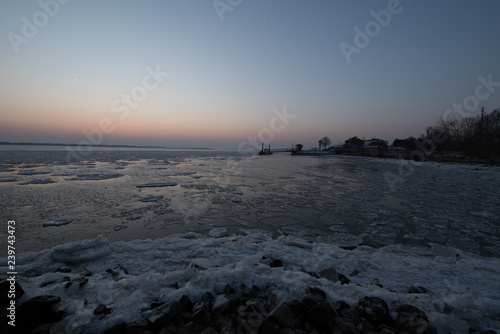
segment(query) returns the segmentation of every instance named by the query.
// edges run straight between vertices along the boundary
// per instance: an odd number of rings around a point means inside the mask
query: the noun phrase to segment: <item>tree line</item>
[[[469,155],[485,158],[494,158],[500,155],[500,109],[493,110],[489,113],[485,113],[484,107],[479,115],[466,117],[457,117],[455,116],[439,119],[435,125],[427,127],[424,133],[417,139],[413,137],[409,137],[405,139],[395,139],[392,146],[402,147],[411,150],[420,149],[425,151],[425,148],[434,150],[463,151]]]

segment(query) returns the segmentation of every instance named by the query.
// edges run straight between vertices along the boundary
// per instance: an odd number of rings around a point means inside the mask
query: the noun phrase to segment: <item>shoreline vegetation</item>
[[[323,151],[328,151],[338,154],[403,159],[407,160],[464,163],[500,165],[500,108],[486,114],[483,106],[480,115],[464,117],[449,117],[445,119],[440,119],[435,125],[427,127],[424,132],[419,138],[409,137],[405,139],[395,139],[390,147],[385,140],[374,138],[366,140],[353,137],[345,141],[343,145],[329,146],[330,140],[327,136],[319,139],[319,148],[323,147]]]

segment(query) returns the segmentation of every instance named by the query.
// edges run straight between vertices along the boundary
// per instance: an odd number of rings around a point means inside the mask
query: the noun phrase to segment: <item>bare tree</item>
[[[325,149],[329,146],[331,145],[331,140],[326,136],[322,138],[319,141],[318,140],[320,151],[322,146]]]
[[[329,138],[325,136],[323,139],[324,144],[325,148],[324,146],[325,149],[330,146],[332,142],[331,142],[330,138]]]

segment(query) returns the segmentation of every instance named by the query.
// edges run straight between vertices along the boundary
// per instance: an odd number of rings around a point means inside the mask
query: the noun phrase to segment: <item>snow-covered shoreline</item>
[[[410,304],[424,311],[439,333],[468,333],[469,328],[484,330],[489,329],[500,330],[500,267],[498,258],[487,258],[435,244],[422,248],[394,245],[377,249],[361,245],[350,251],[331,244],[310,242],[291,235],[274,238],[267,232],[251,231],[244,235],[226,235],[219,230],[208,237],[195,233],[187,233],[154,240],[140,240],[111,243],[103,237],[60,245],[43,251],[18,254],[17,259],[18,281],[26,293],[16,302],[21,304],[30,298],[41,295],[54,295],[62,297],[57,309],[66,311],[66,315],[54,328],[70,328],[82,332],[101,332],[120,321],[143,321],[149,314],[140,312],[155,303],[177,300],[184,295],[195,301],[206,292],[217,294],[227,286],[238,287],[243,283],[248,288],[255,286],[274,294],[282,301],[290,300],[304,295],[308,287],[316,287],[325,291],[329,302],[344,301],[353,306],[364,296],[375,296],[385,300],[391,308],[397,305]],[[105,305],[113,311],[101,319],[92,313],[99,304]],[[283,266],[271,267],[262,258],[280,259]],[[37,267],[42,268],[41,272],[26,278],[22,273]],[[87,269],[92,275],[81,285],[81,268]],[[342,275],[348,280],[340,280],[331,272]],[[6,267],[0,267],[0,272],[7,272]],[[3,265],[7,259],[1,259]]]

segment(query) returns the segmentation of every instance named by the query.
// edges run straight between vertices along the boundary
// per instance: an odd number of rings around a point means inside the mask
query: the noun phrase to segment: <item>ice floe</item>
[[[46,227],[51,226],[59,226],[66,225],[72,222],[75,219],[69,218],[58,218],[50,221],[48,221],[42,224],[42,226]]]
[[[166,187],[175,186],[178,184],[175,182],[151,182],[153,183],[148,183],[137,185],[135,186],[139,188],[158,187]]]
[[[117,173],[104,173],[102,174],[78,174],[76,177],[72,178],[66,179],[66,181],[77,181],[96,180],[104,180],[116,178],[123,176],[123,174]]]
[[[164,196],[159,195],[161,196],[148,195],[140,198],[139,201],[144,202],[156,202],[162,199],[163,199]]]
[[[46,178],[48,179],[37,179],[24,182],[19,183],[19,185],[32,185],[47,184],[56,183],[57,181],[50,179]]]

